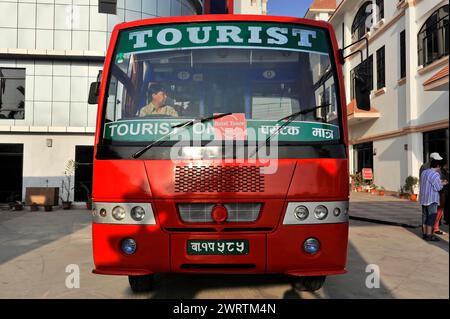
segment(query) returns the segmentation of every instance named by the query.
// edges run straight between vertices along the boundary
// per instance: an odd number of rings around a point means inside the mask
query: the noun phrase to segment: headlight
[[[112,215],[114,219],[119,220],[119,221],[124,219],[126,213],[124,208],[120,206],[115,206],[112,211]]]
[[[328,210],[325,206],[321,205],[320,205],[316,207],[314,213],[315,216],[318,220],[322,220],[326,218],[328,214]]]
[[[335,208],[334,208],[333,212],[334,216],[338,217],[341,213],[341,210],[337,207]]]
[[[133,207],[131,211],[131,217],[136,221],[142,221],[145,215],[145,210],[140,206],[135,206],[137,207]]]
[[[309,215],[309,211],[308,211],[307,207],[303,206],[297,206],[294,211],[294,214],[297,219],[301,221],[303,221],[307,219]]]

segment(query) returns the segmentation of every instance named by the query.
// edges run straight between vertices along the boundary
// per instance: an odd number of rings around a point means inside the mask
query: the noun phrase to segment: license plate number
[[[247,255],[249,252],[249,244],[248,240],[187,240],[187,251],[188,255]]]

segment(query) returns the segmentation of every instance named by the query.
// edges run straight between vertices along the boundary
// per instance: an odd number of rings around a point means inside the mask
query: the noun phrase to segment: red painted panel
[[[292,180],[288,198],[311,200],[326,200],[330,201],[337,200],[348,200],[349,193],[348,162],[346,159],[302,159],[298,161]]]
[[[281,227],[274,233],[267,235],[267,271],[274,273],[287,273],[316,272],[325,274],[328,272],[343,272],[345,268],[347,252],[348,230],[348,223],[340,224],[310,225],[295,226],[297,225],[286,225]],[[321,247],[321,251],[312,257],[303,251],[303,243],[308,237],[313,237],[319,240]]]
[[[93,201],[129,201],[130,199],[143,200],[151,198],[151,192],[143,161],[129,160],[94,160],[93,196]]]
[[[143,273],[146,269],[149,273],[162,272],[166,272],[170,270],[169,243],[169,235],[162,232],[159,226],[151,225],[146,226],[138,225],[122,225],[100,224],[92,224],[93,248],[93,253],[94,263],[98,273],[102,272],[120,274],[132,274],[132,269],[137,273]],[[129,236],[137,241],[137,249],[135,254],[131,255],[126,255],[122,253],[120,249],[121,241]]]

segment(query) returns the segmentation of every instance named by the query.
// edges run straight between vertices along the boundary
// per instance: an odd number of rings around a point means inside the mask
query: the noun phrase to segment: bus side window
[[[116,119],[116,111],[117,91],[117,81],[116,77],[112,76],[111,79],[109,86],[108,97],[107,101],[105,119],[111,121],[115,121]]]

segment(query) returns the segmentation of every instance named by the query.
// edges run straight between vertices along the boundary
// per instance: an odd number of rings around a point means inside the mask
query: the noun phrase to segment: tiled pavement
[[[420,238],[420,229],[409,229],[351,220],[349,235],[347,274],[329,277],[323,289],[314,293],[294,293],[288,279],[278,275],[251,276],[245,275],[206,275],[158,274],[155,291],[144,294],[133,294],[128,286],[127,278],[120,276],[99,276],[91,273],[93,266],[90,215],[88,210],[74,210],[68,211],[56,210],[52,212],[28,212],[0,211],[0,298],[177,298],[231,298],[235,299],[284,298],[431,298],[448,299],[448,280],[449,276],[448,253],[448,235],[442,237],[439,243],[427,243]],[[386,197],[371,196],[367,194],[352,194],[352,214],[371,217],[395,219],[397,215],[420,216],[417,204]],[[366,266],[370,264],[380,266],[381,282],[379,289],[370,289],[365,286],[368,274]],[[65,269],[69,265],[79,265],[81,280],[79,289],[68,289],[65,284],[68,274]],[[399,207],[403,212],[395,215],[390,211]],[[400,221],[409,221],[404,217]]]
[[[421,226],[421,207],[419,203],[404,199],[400,199],[391,195],[380,196],[362,192],[352,192],[350,198],[350,208],[349,213],[351,217],[361,218],[403,224],[411,226]]]

